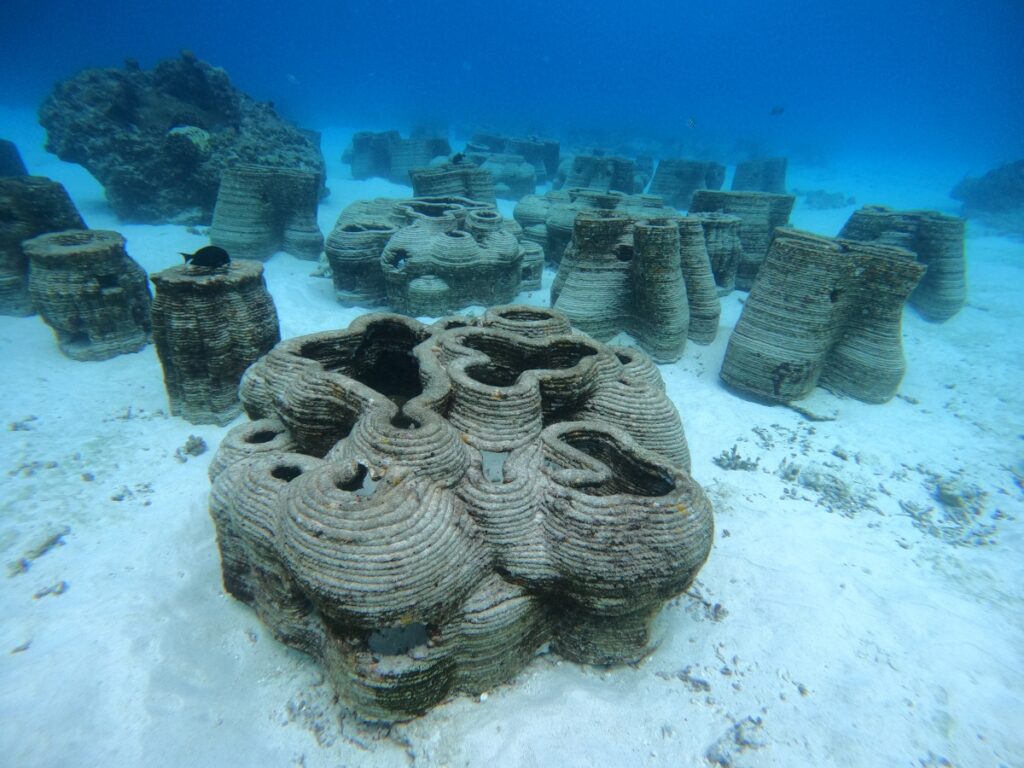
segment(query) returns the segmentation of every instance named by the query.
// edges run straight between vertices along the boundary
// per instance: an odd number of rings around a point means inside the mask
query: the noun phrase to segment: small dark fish
[[[230,263],[230,257],[227,251],[220,247],[216,246],[205,246],[191,254],[181,253],[186,263],[192,266],[214,268],[226,266]]]
[[[770,116],[780,116],[784,113],[785,107],[780,105],[775,105],[777,106],[773,106],[770,112]]]

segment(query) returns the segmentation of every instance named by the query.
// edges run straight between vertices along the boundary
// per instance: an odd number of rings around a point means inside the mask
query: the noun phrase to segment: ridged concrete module
[[[0,177],[24,176],[29,175],[17,147],[13,142],[4,139],[0,139]]]
[[[153,337],[162,366],[171,412],[193,423],[227,424],[241,412],[237,388],[245,370],[279,341],[280,337],[276,308],[264,281],[262,264],[248,260],[232,260],[228,266],[216,268],[179,265],[150,276],[156,288],[152,309]]]
[[[681,422],[652,363],[638,350],[615,350],[571,329],[567,318],[556,311],[520,305],[491,308],[482,318],[448,317],[428,326],[396,314],[365,314],[346,328],[283,341],[249,369],[242,382],[241,397],[253,422],[232,429],[211,466],[210,512],[215,524],[226,590],[252,607],[277,638],[319,659],[343,703],[367,720],[390,722],[414,717],[456,693],[479,694],[514,677],[545,643],[567,659],[594,664],[634,662],[651,651],[650,622],[664,602],[688,588],[710,552],[713,530],[711,505],[689,473]]]
[[[490,171],[471,162],[465,161],[457,163],[446,163],[438,165],[410,169],[409,173],[414,197],[459,196],[493,205],[496,201],[494,179]]]
[[[125,240],[118,232],[97,230],[67,230],[38,236],[22,243],[30,262],[29,289],[32,303],[46,324],[53,329],[61,352],[72,359],[84,361],[105,360],[120,354],[138,352],[149,342],[151,298],[146,273],[125,251]]]
[[[85,223],[62,185],[44,177],[21,176],[0,178],[0,234],[0,315],[30,316],[34,311],[29,293],[29,261],[22,245],[24,241],[49,232],[86,229]]]
[[[574,157],[565,182],[564,188],[588,188],[632,194],[635,190],[636,164],[634,160],[620,156],[590,155],[581,154]]]
[[[736,274],[735,287],[740,290],[750,290],[759,268],[767,253],[775,228],[787,225],[795,200],[795,196],[757,192],[697,190],[694,194],[690,210],[691,214],[714,212],[734,215],[741,219],[739,235],[742,246],[742,251]]]
[[[700,221],[689,217],[636,218],[619,211],[584,211],[577,215],[572,242],[568,245],[552,288],[551,306],[567,315],[574,326],[604,341],[625,330],[658,362],[671,362],[681,357],[688,337],[701,344],[711,343],[717,332],[720,308],[711,272]]]
[[[963,219],[933,211],[896,211],[883,206],[864,206],[855,212],[841,230],[840,237],[867,242],[899,246],[912,251],[927,270],[908,301],[925,319],[935,322],[942,322],[955,316],[965,304],[967,296],[965,242],[965,224]]]
[[[221,181],[209,236],[212,244],[222,247],[235,258],[265,260],[280,249],[301,259],[316,260],[323,249],[324,239],[317,223],[317,209],[319,201],[320,178],[312,172],[293,169],[251,165],[239,165],[225,170]]]
[[[557,140],[534,136],[518,137],[507,137],[496,134],[478,133],[473,135],[466,148],[467,153],[505,154],[520,156],[535,169],[536,182],[544,182],[554,179],[558,172],[560,156],[560,144]]]
[[[582,211],[618,211],[637,218],[677,216],[675,209],[666,206],[661,198],[653,195],[629,195],[619,192],[585,188],[572,188],[549,191],[544,196],[530,195],[523,197],[516,206],[513,215],[523,229],[523,238],[541,244],[549,263],[558,264],[572,236],[574,224],[577,214]]]
[[[732,186],[732,191],[756,191],[777,194],[786,194],[786,175],[788,162],[785,157],[745,161],[738,163],[734,175]]]
[[[491,174],[495,196],[502,199],[517,200],[528,194],[534,194],[536,190],[537,176],[537,169],[521,155],[502,153],[487,153],[467,152],[466,158]]]
[[[905,370],[901,336],[902,308],[926,269],[903,248],[822,237],[790,229],[779,229],[729,341],[721,372],[722,381],[734,388],[767,400],[786,403],[808,396],[816,385],[871,403],[884,403],[895,395]]]
[[[326,249],[338,300],[346,305],[373,306],[386,302],[394,310],[416,316],[440,316],[472,304],[501,304],[512,300],[524,284],[531,290],[537,288],[541,273],[537,249],[522,247],[517,236],[518,224],[505,221],[492,205],[457,196],[357,201],[343,211],[327,241]]]
[[[667,204],[678,209],[688,209],[694,192],[699,189],[720,189],[725,179],[725,167],[717,162],[683,159],[667,158],[659,161],[649,188],[649,193],[663,198]]]
[[[441,137],[424,137],[402,138],[398,131],[377,132],[359,132],[353,135],[352,146],[345,154],[343,161],[351,164],[352,177],[357,180],[380,177],[399,184],[409,184],[409,169],[428,166],[437,158],[447,157],[452,153],[448,139]]]
[[[690,213],[691,217],[698,219],[703,226],[707,251],[718,294],[725,295],[734,290],[737,270],[742,253],[742,245],[739,234],[742,221],[738,216],[720,213]]]

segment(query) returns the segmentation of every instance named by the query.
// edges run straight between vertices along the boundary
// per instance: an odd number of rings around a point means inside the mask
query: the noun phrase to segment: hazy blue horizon
[[[733,156],[780,152],[813,163],[838,153],[875,153],[939,161],[979,172],[989,165],[1024,157],[1024,90],[1020,86],[1024,3],[1013,0],[883,2],[876,0],[834,6],[797,0],[768,5],[750,0],[706,0],[685,4],[635,0],[617,10],[576,0],[554,4],[525,0],[489,11],[462,0],[436,7],[397,0],[298,3],[287,18],[270,0],[208,4],[187,0],[170,4],[9,0],[0,11],[0,103],[37,106],[56,82],[86,67],[121,66],[127,56],[147,67],[188,47],[207,62],[224,68],[237,86],[257,99],[273,101],[283,116],[311,127],[402,128],[423,122],[444,126],[459,136],[480,127],[509,132],[534,132],[607,144],[630,139],[638,146],[680,147],[680,151]]]

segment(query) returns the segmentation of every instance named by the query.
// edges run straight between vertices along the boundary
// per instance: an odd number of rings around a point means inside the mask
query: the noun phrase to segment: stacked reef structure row
[[[690,210],[690,214],[711,213],[721,213],[738,217],[741,221],[738,233],[742,248],[735,278],[735,287],[740,290],[750,290],[761,264],[765,259],[775,228],[787,225],[796,197],[789,195],[754,192],[699,190],[694,193]]]
[[[429,197],[458,196],[493,205],[496,201],[494,179],[490,171],[470,162],[448,163],[427,167],[410,169],[409,176],[412,184],[414,197]]]
[[[435,159],[448,157],[452,150],[446,137],[423,137],[403,138],[398,131],[382,132],[359,132],[354,134],[351,147],[345,154],[343,161],[350,164],[352,177],[358,180],[379,177],[401,184],[409,184],[409,171],[414,168],[430,166]]]
[[[725,180],[725,167],[717,162],[667,158],[659,161],[648,191],[650,194],[662,197],[667,204],[678,209],[689,209],[695,190],[704,189],[719,190]]]
[[[789,402],[806,397],[818,385],[872,404],[892,399],[906,370],[901,337],[902,307],[926,270],[909,251],[896,247],[827,238],[791,229],[778,230],[729,341],[721,372],[722,380],[733,388],[773,402]]]
[[[738,163],[734,174],[732,186],[732,191],[752,191],[776,194],[786,194],[786,177],[788,162],[785,157],[745,161]]]
[[[211,512],[217,531],[226,590],[252,606],[279,639],[318,658],[343,701],[368,720],[393,721],[416,716],[455,693],[478,694],[515,675],[545,642],[566,659],[597,664],[635,661],[651,650],[650,621],[664,602],[687,588],[709,554],[713,529],[711,504],[687,472],[689,460],[681,423],[650,360],[638,350],[613,349],[571,330],[567,319],[555,311],[509,305],[489,310],[480,321],[449,317],[429,326],[393,314],[364,315],[344,330],[285,340],[247,372],[240,391],[252,421],[229,432],[211,466]]]

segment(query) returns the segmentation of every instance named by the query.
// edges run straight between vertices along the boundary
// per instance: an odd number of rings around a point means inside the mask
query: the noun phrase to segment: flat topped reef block
[[[757,192],[699,190],[694,193],[690,210],[691,214],[714,212],[734,215],[741,219],[739,234],[742,250],[735,278],[735,287],[740,290],[750,290],[759,268],[767,253],[775,228],[787,225],[795,200],[795,196]]]
[[[473,135],[466,148],[466,152],[480,152],[490,154],[504,154],[521,156],[534,167],[536,180],[544,182],[555,178],[558,172],[560,157],[560,143],[556,140],[533,136],[519,137],[507,137],[495,134],[478,133]]]
[[[688,209],[694,192],[699,189],[720,189],[725,178],[725,167],[717,162],[667,158],[660,161],[651,181],[649,190],[650,194],[661,196],[669,206],[679,209]]]
[[[212,244],[222,247],[234,257],[265,260],[280,249],[302,259],[316,260],[323,249],[324,240],[317,223],[320,178],[312,172],[293,169],[244,164],[227,169],[222,178],[209,236]]]
[[[724,383],[762,399],[778,402],[796,401],[810,394],[816,384],[872,404],[892,399],[905,372],[901,335],[902,306],[926,270],[909,251],[896,247],[827,238],[789,229],[778,230],[729,341],[721,372]]]
[[[725,295],[734,290],[739,262],[742,256],[742,244],[739,236],[742,220],[737,216],[721,213],[692,213],[691,216],[699,220],[703,226],[707,251],[718,294]]]
[[[85,223],[62,185],[45,177],[22,176],[16,177],[0,178],[0,249],[0,315],[27,316],[34,312],[29,292],[28,277],[28,258],[22,246],[24,241],[49,232],[86,229]]]
[[[398,131],[376,132],[359,132],[353,135],[351,151],[346,154],[351,165],[352,178],[359,180],[380,176],[398,184],[409,184],[409,169],[427,166],[436,158],[450,156],[451,148],[446,137],[424,137],[402,138]]]
[[[587,188],[622,192],[630,195],[635,191],[636,163],[632,159],[616,156],[576,155],[573,159],[564,186],[570,188]]]
[[[910,250],[927,269],[919,284],[909,298],[909,302],[927,321],[942,322],[956,315],[966,302],[965,224],[962,219],[933,211],[896,211],[883,206],[864,206],[854,213],[840,232],[840,237],[854,240],[899,246]]]
[[[640,351],[607,347],[572,329],[564,314],[534,307],[506,306],[490,309],[480,318],[448,317],[428,326],[397,314],[365,314],[345,329],[285,340],[247,371],[240,392],[251,421],[228,432],[211,466],[210,512],[216,526],[225,589],[251,606],[277,638],[319,659],[342,701],[365,719],[388,722],[417,716],[455,693],[478,694],[514,677],[546,642],[563,657],[592,665],[636,661],[651,650],[650,622],[665,601],[687,589],[710,552],[713,531],[712,506],[690,475],[681,423],[653,363]]]
[[[194,423],[227,424],[242,411],[237,389],[245,369],[273,347],[280,339],[276,309],[264,281],[262,263],[246,260],[233,260],[226,267],[212,268],[178,265],[151,276],[156,289],[152,309],[153,337],[162,366],[172,413]]]
[[[777,194],[786,194],[786,175],[788,162],[786,158],[769,158],[767,159],[746,161],[738,163],[734,176],[732,186],[732,191],[756,191]]]
[[[125,240],[118,232],[97,230],[67,230],[42,235],[24,242],[23,246],[30,260],[29,288],[32,302],[44,321],[54,330],[61,352],[75,360],[105,360],[120,354],[137,352],[148,344],[150,329],[150,293],[145,271],[125,252]]]
[[[21,157],[16,145],[12,142],[8,140],[0,139],[0,177],[26,176],[28,172]]]
[[[446,196],[453,195],[465,197],[472,200],[492,204],[496,203],[494,179],[490,171],[471,162],[447,163],[446,164],[410,169],[409,174],[415,197]]]
[[[712,342],[717,332],[720,308],[709,264],[701,222],[685,216],[636,219],[620,211],[584,211],[576,216],[574,233],[552,287],[552,307],[566,314],[574,326],[604,341],[623,331],[633,336],[644,350],[659,362],[671,362],[681,357],[688,337],[703,344]]]

